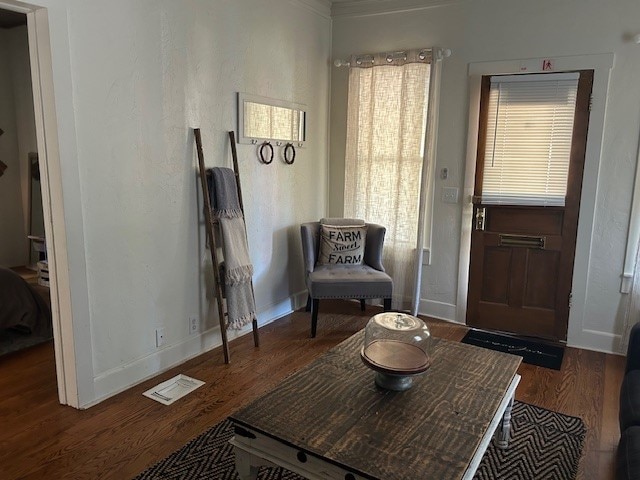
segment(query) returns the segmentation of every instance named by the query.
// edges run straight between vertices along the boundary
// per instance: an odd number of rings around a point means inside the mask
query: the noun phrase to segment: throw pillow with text
[[[367,226],[343,226],[321,225],[320,252],[319,264],[354,265],[362,265],[364,261],[364,252]]]

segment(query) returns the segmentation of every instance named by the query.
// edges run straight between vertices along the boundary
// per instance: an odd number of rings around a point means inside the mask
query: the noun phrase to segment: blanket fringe
[[[242,218],[243,214],[242,210],[238,209],[219,209],[213,210],[213,214],[214,218]]]
[[[241,266],[225,271],[225,283],[228,285],[233,285],[245,283],[251,280],[253,273],[253,266],[250,264]]]
[[[256,316],[255,311],[253,311],[239,318],[231,320],[227,328],[234,330],[238,330],[248,324],[252,322],[252,321]]]

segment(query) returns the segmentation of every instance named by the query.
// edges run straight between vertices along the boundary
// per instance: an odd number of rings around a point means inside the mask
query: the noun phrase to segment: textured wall
[[[640,4],[634,0],[617,0],[608,2],[571,0],[559,3],[547,0],[537,2],[491,0],[483,2],[462,1],[439,7],[404,13],[333,19],[333,58],[343,58],[352,54],[437,45],[451,48],[454,56],[445,60],[443,68],[437,169],[449,168],[449,179],[436,181],[431,266],[425,267],[422,299],[437,311],[431,312],[455,319],[456,300],[460,238],[461,205],[444,204],[439,200],[443,186],[463,187],[468,116],[468,64],[474,62],[615,52],[615,66],[611,73],[596,205],[584,316],[577,330],[599,336],[610,350],[615,350],[627,299],[619,290],[626,242],[640,126],[640,91],[633,84],[640,74],[640,47],[625,41],[624,34],[637,33]],[[332,69],[330,214],[337,215],[341,213],[343,184],[347,69]],[[599,136],[604,132],[590,132]]]
[[[60,3],[47,0],[52,38],[52,51],[63,173],[69,244],[82,240],[84,258],[70,247],[70,256],[77,352],[81,364],[92,366],[91,380],[81,374],[81,404],[88,404],[220,343],[209,253],[205,248],[201,198],[191,127],[201,127],[207,166],[231,166],[227,132],[236,128],[236,95],[238,91],[306,104],[308,113],[308,143],[290,167],[278,159],[269,166],[259,164],[254,146],[238,145],[250,251],[255,269],[254,281],[259,320],[264,323],[291,310],[297,294],[304,290],[298,223],[323,216],[326,204],[327,130],[331,21],[298,1],[225,0],[209,1],[67,1]],[[188,316],[200,317],[201,335],[188,335]],[[155,328],[165,328],[166,345],[159,350],[155,344]],[[80,283],[86,275],[86,308]],[[89,336],[91,347],[81,345],[78,337]]]
[[[326,118],[328,87],[329,22],[286,1],[265,3],[259,1],[187,2],[158,1],[75,2],[70,9],[70,31],[83,204],[95,375],[131,362],[155,351],[155,327],[164,326],[168,344],[176,344],[188,336],[187,317],[195,313],[211,328],[218,324],[207,297],[212,297],[208,253],[204,248],[204,231],[197,225],[201,212],[195,200],[198,190],[191,127],[202,127],[207,165],[231,166],[226,132],[236,128],[236,91],[241,91],[309,105],[309,143],[291,168],[278,161],[268,167],[258,163],[253,146],[239,146],[250,250],[255,266],[255,286],[258,311],[263,311],[303,289],[297,234],[299,222],[322,215],[325,199]]]

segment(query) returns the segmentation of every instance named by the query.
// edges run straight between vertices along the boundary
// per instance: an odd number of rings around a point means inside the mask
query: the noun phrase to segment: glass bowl
[[[375,382],[379,387],[391,390],[400,391],[409,389],[413,383],[413,377],[425,372],[431,366],[431,334],[427,325],[419,318],[401,312],[386,312],[373,316],[365,327],[364,343],[361,352],[361,357],[364,364],[376,372]]]

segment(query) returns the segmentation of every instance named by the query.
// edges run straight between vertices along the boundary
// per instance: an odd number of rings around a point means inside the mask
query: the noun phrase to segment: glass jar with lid
[[[373,316],[367,324],[365,328],[364,344],[361,350],[361,357],[364,364],[376,372],[375,381],[378,386],[385,389],[397,391],[403,391],[409,389],[413,383],[413,377],[425,372],[431,366],[431,334],[427,325],[419,318],[401,312],[385,312]]]

